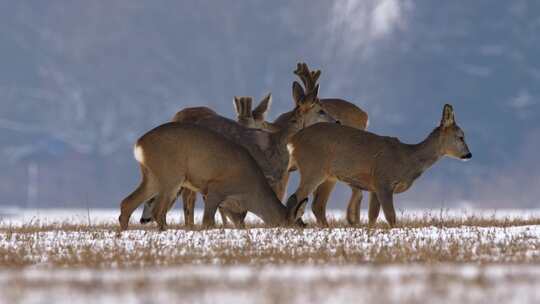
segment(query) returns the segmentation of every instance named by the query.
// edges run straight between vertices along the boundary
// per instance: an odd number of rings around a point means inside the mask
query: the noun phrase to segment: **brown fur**
[[[365,130],[368,125],[368,117],[367,113],[354,104],[345,100],[333,98],[321,99],[321,103],[326,111],[335,118],[343,125]],[[328,222],[326,218],[326,207],[331,193],[336,183],[336,180],[326,180],[318,187],[314,195],[312,206],[312,210],[316,218],[318,224],[322,226],[328,226]],[[359,212],[362,199],[362,190],[351,186],[351,197],[348,203],[346,218],[349,224],[354,225],[358,224],[359,220]],[[320,70],[311,71],[306,63],[298,63],[297,68],[294,72],[301,80],[306,88],[312,88],[316,86],[318,79],[321,75]]]
[[[368,211],[370,224],[375,223],[381,205],[387,221],[391,226],[395,225],[395,213],[393,203],[393,194],[406,191],[421,174],[444,155],[464,159],[470,159],[471,155],[464,139],[464,133],[455,123],[453,111],[451,105],[446,105],[443,110],[443,117],[440,125],[421,143],[414,145],[401,143],[397,138],[381,136],[365,131],[349,127],[332,124],[317,124],[301,131],[293,137],[290,146],[290,151],[294,162],[300,171],[301,181],[297,190],[289,199],[287,204],[290,209],[307,199],[308,195],[324,182],[340,180],[356,188],[372,192]]]
[[[287,211],[268,184],[264,175],[254,159],[244,148],[215,132],[197,125],[180,123],[167,123],[148,132],[139,139],[135,146],[135,154],[141,168],[142,178],[140,186],[121,203],[120,225],[122,230],[127,229],[131,213],[143,202],[155,197],[155,205],[153,209],[153,217],[158,223],[161,230],[165,229],[167,208],[182,186],[204,194],[206,198],[203,222],[204,226],[213,226],[215,212],[220,204],[224,204],[237,213],[250,211],[259,216],[266,223],[272,225],[284,225],[287,221]]]

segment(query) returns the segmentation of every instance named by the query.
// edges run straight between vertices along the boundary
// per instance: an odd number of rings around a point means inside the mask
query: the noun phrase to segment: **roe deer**
[[[294,215],[288,216],[286,208],[277,197],[254,159],[244,148],[213,131],[197,125],[180,123],[166,123],[148,132],[139,139],[134,148],[134,155],[141,168],[142,178],[140,186],[122,201],[119,219],[121,230],[127,229],[130,216],[137,206],[155,196],[153,215],[161,231],[166,228],[166,212],[170,203],[176,196],[180,188],[184,187],[204,194],[206,198],[203,225],[208,227],[213,226],[215,213],[220,203],[235,213],[252,212],[261,218],[265,223],[273,226],[286,224]]]
[[[285,192],[288,179],[289,155],[287,148],[287,143],[291,137],[304,127],[320,122],[337,122],[323,110],[318,99],[318,84],[311,92],[305,92],[299,83],[295,81],[292,88],[295,105],[294,110],[281,115],[273,124],[277,131],[272,133],[264,131],[246,128],[231,120],[218,115],[206,117],[198,120],[196,124],[218,132],[228,139],[243,146],[255,159],[280,200]],[[246,212],[241,213],[235,212],[227,212],[227,216],[238,226],[242,226]],[[145,204],[145,209],[152,208],[152,202]],[[192,208],[189,214],[193,214],[193,205],[185,207]]]
[[[294,162],[300,171],[301,179],[298,189],[287,201],[288,208],[304,208],[308,195],[326,180],[340,180],[354,187],[371,192],[368,214],[370,225],[374,224],[378,216],[381,204],[386,220],[390,226],[395,226],[396,221],[393,203],[393,194],[406,191],[421,174],[443,156],[447,156],[467,160],[472,157],[464,138],[464,133],[455,122],[452,106],[447,104],[443,109],[442,119],[439,126],[434,129],[423,142],[414,145],[401,143],[397,138],[381,136],[368,132],[345,126],[341,126],[334,124],[317,124],[301,131],[293,137],[289,147]]]
[[[368,117],[367,113],[352,103],[345,100],[333,98],[324,98],[320,100],[323,107],[331,116],[340,121],[342,125],[364,130],[368,127]],[[328,179],[321,184],[315,192],[312,205],[312,210],[316,218],[318,224],[322,226],[328,226],[326,215],[326,207],[331,193],[336,184],[336,180]],[[360,210],[360,206],[362,199],[362,191],[354,186],[351,186],[352,193],[348,203],[346,216],[347,222],[351,225],[355,225],[359,223]],[[298,63],[297,68],[294,72],[301,80],[307,90],[315,86],[320,76],[320,70],[311,71],[306,63]]]
[[[252,97],[234,97],[234,104],[237,114],[237,118],[240,124],[250,128],[257,128],[270,131],[275,131],[275,127],[272,124],[265,121],[265,116],[271,103],[271,93],[263,98],[258,106],[252,111]],[[213,117],[221,117],[214,111],[207,107],[193,107],[183,109],[175,114],[170,122],[179,122],[196,124],[200,121]],[[196,200],[196,192],[186,188],[181,188],[177,196],[182,196],[185,225],[189,227],[193,226],[194,222],[194,208]],[[145,203],[143,212],[140,219],[140,224],[145,224],[151,222],[152,218],[152,205],[153,199]],[[223,224],[226,224],[226,218],[224,210],[221,206],[218,210],[222,218]],[[172,200],[168,210],[170,210],[177,198]]]

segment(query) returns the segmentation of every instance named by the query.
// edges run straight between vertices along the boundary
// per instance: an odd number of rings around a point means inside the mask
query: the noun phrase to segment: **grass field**
[[[357,227],[346,227],[341,212],[332,212],[332,228],[318,228],[308,216],[309,226],[304,229],[266,228],[254,217],[248,218],[248,229],[219,228],[208,230],[185,230],[177,211],[171,213],[169,231],[159,233],[154,226],[132,225],[131,229],[118,235],[116,221],[117,211],[82,210],[38,211],[32,210],[3,218],[0,224],[0,302],[45,303],[84,302],[139,303],[166,302],[225,303],[334,303],[345,302],[388,303],[416,303],[424,301],[435,303],[539,303],[540,296],[540,210],[510,211],[484,211],[446,210],[405,212],[399,215],[400,226],[389,230],[383,223],[371,229],[362,224]],[[138,218],[138,214],[133,214],[133,224]]]

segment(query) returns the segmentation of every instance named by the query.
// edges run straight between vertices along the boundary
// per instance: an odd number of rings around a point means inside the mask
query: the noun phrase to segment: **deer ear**
[[[449,104],[445,104],[443,110],[441,122],[441,126],[444,128],[448,127],[456,123],[455,122],[453,107]]]
[[[292,93],[294,101],[297,106],[300,105],[305,98],[305,95],[304,90],[300,84],[296,81],[293,82]]]
[[[266,115],[271,105],[272,101],[272,96],[270,92],[269,94],[264,97],[256,108],[252,111],[252,115],[256,120],[260,120],[264,121],[266,117]]]

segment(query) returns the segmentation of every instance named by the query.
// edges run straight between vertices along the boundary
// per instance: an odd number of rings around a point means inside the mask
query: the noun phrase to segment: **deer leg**
[[[327,180],[321,184],[316,190],[314,196],[312,206],[312,210],[316,218],[318,225],[326,227],[328,224],[326,217],[326,208],[328,201],[330,195],[336,183],[336,180]]]
[[[347,218],[347,222],[351,225],[356,225],[359,223],[360,215],[360,207],[363,195],[361,190],[357,188],[353,187],[351,187],[352,191],[351,197],[348,204],[346,218]]]
[[[393,192],[390,190],[385,189],[377,191],[377,197],[383,210],[383,212],[388,223],[390,227],[394,227],[396,223],[396,217],[393,202]]]
[[[129,195],[122,201],[121,206],[121,213],[119,217],[120,230],[125,230],[127,229],[130,217],[134,210],[142,203],[151,199],[155,192],[152,189],[151,184],[149,178],[146,174],[144,168],[142,171],[142,180],[139,186]]]
[[[194,212],[196,197],[196,193],[189,189],[185,188],[180,191],[182,191],[182,195],[184,214],[184,222],[186,227],[193,227],[194,223]]]
[[[210,228],[215,226],[215,214],[217,211],[219,205],[223,200],[221,197],[215,194],[212,193],[208,195],[206,201],[205,199],[205,204],[203,218],[203,227],[206,228]]]
[[[155,205],[153,209],[153,217],[157,223],[160,231],[166,230],[166,215],[169,207],[171,203],[176,197],[177,193],[176,189],[170,189],[162,191],[161,190],[155,200]]]
[[[303,214],[308,201],[308,196],[320,185],[326,180],[326,176],[319,174],[305,174],[301,171],[301,178],[300,185],[296,192],[292,195],[288,199],[286,204],[288,213],[288,219],[290,223],[296,222],[301,218]]]
[[[380,205],[379,201],[375,192],[370,192],[370,197],[368,210],[369,226],[373,226],[376,222],[380,211]]]

